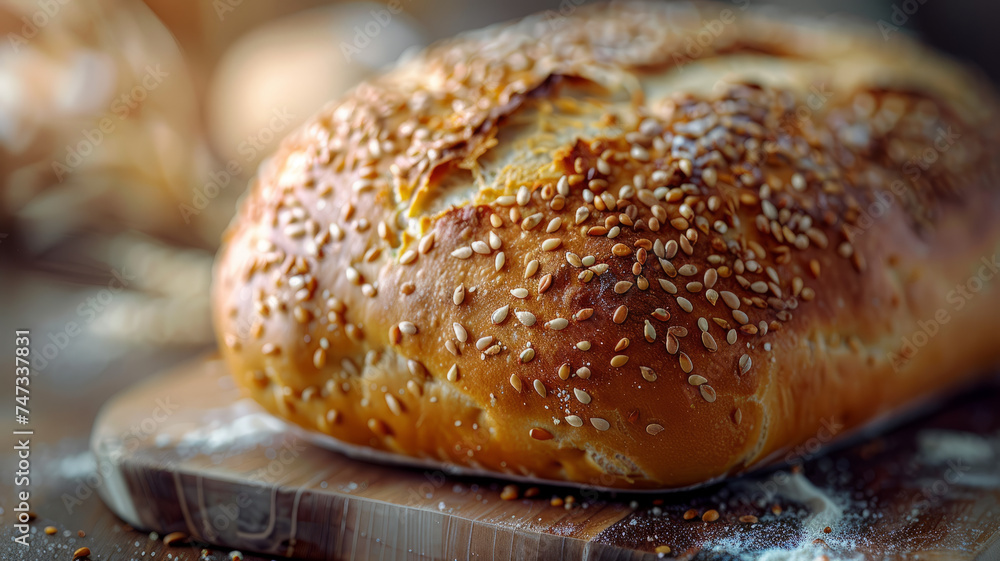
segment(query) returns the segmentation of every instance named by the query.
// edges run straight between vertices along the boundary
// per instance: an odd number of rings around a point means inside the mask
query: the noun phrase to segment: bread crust
[[[995,340],[1000,293],[987,278],[969,298],[954,295],[1000,253],[997,116],[994,94],[963,69],[903,40],[889,43],[846,25],[818,24],[725,5],[620,4],[579,8],[567,18],[535,17],[442,42],[332,104],[290,138],[262,169],[227,234],[217,262],[213,299],[218,338],[236,381],[274,414],[349,443],[475,469],[604,487],[643,489],[689,487],[781,459],[812,438],[827,442],[886,414],[972,379],[1000,358]],[[717,18],[722,29],[696,53],[685,48]],[[933,319],[936,332],[912,341]]]

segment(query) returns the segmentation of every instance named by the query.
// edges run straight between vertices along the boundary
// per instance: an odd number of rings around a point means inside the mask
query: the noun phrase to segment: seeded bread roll
[[[1000,238],[998,107],[993,93],[966,70],[896,35],[886,42],[874,31],[741,9],[741,5],[619,4],[581,7],[568,16],[546,14],[443,41],[333,103],[286,141],[253,183],[217,261],[214,301],[218,337],[236,381],[268,411],[348,444],[474,470],[611,488],[662,489],[695,486],[780,459],[811,439],[824,442],[971,380],[999,359],[1000,292],[985,279],[995,274]]]

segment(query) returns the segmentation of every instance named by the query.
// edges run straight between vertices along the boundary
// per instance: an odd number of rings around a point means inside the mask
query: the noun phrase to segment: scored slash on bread
[[[295,134],[263,168],[228,232],[216,267],[213,310],[223,352],[237,381],[270,412],[348,443],[483,470],[605,487],[682,489],[764,464],[813,437],[832,421],[848,430],[969,379],[1000,356],[991,339],[1000,293],[986,290],[926,344],[919,359],[896,361],[901,339],[944,304],[946,292],[969,276],[972,264],[1000,249],[996,100],[986,87],[955,65],[904,40],[888,42],[860,30],[712,4],[690,6],[637,3],[582,7],[556,25],[540,16],[441,42],[326,108]],[[697,57],[678,61],[686,40],[724,8],[739,12]]]

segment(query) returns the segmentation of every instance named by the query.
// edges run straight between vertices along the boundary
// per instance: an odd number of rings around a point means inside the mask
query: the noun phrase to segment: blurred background
[[[580,0],[517,0],[469,2],[457,0],[394,0],[382,2],[195,0],[0,0],[0,357],[12,356],[14,329],[31,329],[35,352],[32,415],[40,430],[41,481],[70,483],[87,471],[86,434],[101,403],[118,388],[214,346],[208,310],[211,263],[221,235],[254,171],[282,137],[328,102],[409,50],[462,31],[540,11],[565,9]],[[995,82],[1000,78],[1000,41],[993,27],[1000,17],[1000,3],[983,0],[786,0],[777,3],[824,18],[852,16],[893,41],[895,34],[915,36],[979,68]],[[0,498],[0,521],[6,526],[10,514],[6,496]],[[14,388],[5,382],[0,393],[7,397]]]

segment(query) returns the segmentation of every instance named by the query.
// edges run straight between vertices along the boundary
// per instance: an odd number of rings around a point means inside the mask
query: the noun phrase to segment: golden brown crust
[[[346,442],[474,468],[609,487],[679,488],[748,469],[792,449],[832,423],[848,430],[969,377],[1000,355],[988,342],[1000,294],[984,289],[973,304],[952,309],[949,290],[976,272],[975,262],[998,251],[997,110],[993,96],[960,70],[907,42],[886,44],[853,30],[783,20],[722,5],[691,7],[633,4],[582,8],[566,19],[536,18],[479,32],[436,46],[331,106],[285,143],[253,185],[218,260],[214,298],[218,335],[235,378],[272,412]],[[943,308],[951,318],[911,361],[899,356],[901,341]],[[722,27],[700,50],[685,49],[714,17]]]

